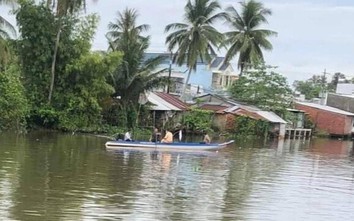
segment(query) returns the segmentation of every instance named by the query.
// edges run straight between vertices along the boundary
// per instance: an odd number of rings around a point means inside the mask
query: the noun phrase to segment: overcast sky
[[[267,64],[278,66],[278,71],[288,78],[289,84],[296,80],[304,80],[309,78],[314,74],[321,74],[325,69],[329,73],[341,72],[351,77],[354,76],[354,23],[354,1],[350,0],[262,0],[263,4],[272,10],[273,15],[268,18],[269,24],[264,27],[278,32],[278,36],[270,39],[273,45],[273,51],[264,53]],[[107,31],[107,26],[109,22],[114,20],[118,12],[128,7],[137,9],[140,15],[138,21],[139,24],[145,23],[150,25],[151,29],[148,33],[151,37],[151,41],[150,52],[166,52],[164,27],[168,24],[182,21],[184,6],[187,0],[100,0],[96,3],[91,3],[94,1],[88,0],[88,12],[94,12],[98,13],[101,19],[93,44],[93,49],[101,49],[105,50],[107,46],[106,40],[104,36]],[[238,9],[240,0],[219,0],[223,8],[232,5]],[[224,23],[217,26],[221,30],[227,30],[227,27]],[[3,8],[0,12],[4,17],[9,17]],[[224,56],[224,52],[220,52],[220,56]],[[12,17],[8,19],[14,21]]]

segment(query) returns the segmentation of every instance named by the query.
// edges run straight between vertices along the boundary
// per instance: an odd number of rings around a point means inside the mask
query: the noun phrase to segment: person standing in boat
[[[170,131],[166,130],[165,131],[165,135],[164,137],[161,141],[161,143],[172,143],[173,141],[173,135]]]
[[[161,138],[161,133],[157,130],[159,129],[155,127],[151,136],[150,141],[151,142],[159,142]]]
[[[124,137],[124,141],[132,141],[130,130],[129,130],[125,133]]]

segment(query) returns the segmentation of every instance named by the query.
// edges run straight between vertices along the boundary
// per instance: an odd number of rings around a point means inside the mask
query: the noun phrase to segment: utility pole
[[[327,74],[326,69],[324,69],[322,83],[321,99],[321,104],[326,105],[326,101],[325,97],[326,97],[325,93],[326,89],[325,89],[327,81],[326,80],[326,75],[330,73],[328,73]]]

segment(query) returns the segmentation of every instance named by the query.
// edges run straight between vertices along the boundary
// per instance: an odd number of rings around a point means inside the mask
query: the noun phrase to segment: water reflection
[[[272,179],[268,184],[272,187],[264,191],[264,187],[265,183],[259,183],[254,187],[255,195],[261,199],[260,202],[255,203],[249,199],[251,205],[249,213],[249,219],[276,220],[289,220],[289,214],[293,214],[291,220],[322,220],[326,219],[335,220],[349,220],[347,216],[354,217],[352,214],[348,214],[354,201],[353,194],[353,165],[350,161],[350,154],[353,144],[351,141],[315,139],[311,141],[297,140],[285,140],[283,147],[279,146],[277,150],[285,157],[281,157],[282,166],[272,174]]]
[[[311,141],[306,140],[260,141],[239,141],[234,145],[219,152],[183,153],[148,151],[105,151],[104,146],[105,140],[91,136],[76,136],[54,133],[35,133],[25,136],[18,136],[7,134],[0,134],[0,215],[7,220],[168,220],[349,220],[353,220],[352,206],[354,202],[354,175],[353,142],[349,141],[316,139]]]
[[[142,173],[138,179],[141,186],[140,190],[134,191],[135,195],[130,202],[133,213],[120,218],[124,220],[186,220],[190,219],[199,220],[205,220],[211,218],[214,220],[220,219],[221,212],[219,205],[211,206],[211,202],[216,202],[222,200],[223,190],[228,171],[225,168],[225,161],[218,159],[223,155],[211,155],[178,153],[158,152],[154,151],[149,154],[124,151],[133,157],[137,154],[145,154],[143,160],[146,164]],[[119,154],[119,152],[114,152],[114,154]],[[172,208],[177,209],[172,212]],[[209,218],[202,215],[206,214]],[[202,214],[201,208],[204,212]]]

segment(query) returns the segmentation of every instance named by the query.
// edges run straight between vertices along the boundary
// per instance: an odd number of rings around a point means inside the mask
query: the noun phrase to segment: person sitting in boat
[[[155,127],[152,134],[150,140],[148,141],[153,142],[159,142],[161,139],[161,134],[156,127]]]
[[[124,137],[124,141],[132,141],[130,130],[129,130],[125,133]]]
[[[211,139],[206,131],[205,130],[204,135],[203,142],[201,143],[210,144],[211,143]]]
[[[166,130],[165,131],[165,135],[164,137],[161,141],[161,143],[172,143],[173,141],[173,135],[170,131]]]

